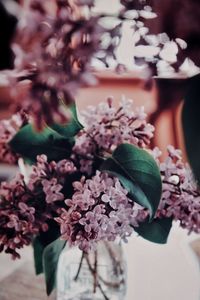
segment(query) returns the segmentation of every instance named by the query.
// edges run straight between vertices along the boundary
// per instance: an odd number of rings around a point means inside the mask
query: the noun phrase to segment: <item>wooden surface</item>
[[[34,273],[33,263],[32,261],[28,261],[21,267],[16,270],[10,275],[3,279],[0,283],[0,300],[46,300],[44,299],[55,300],[55,295],[52,294],[52,296],[48,298],[46,295],[44,279],[43,275],[36,276]]]

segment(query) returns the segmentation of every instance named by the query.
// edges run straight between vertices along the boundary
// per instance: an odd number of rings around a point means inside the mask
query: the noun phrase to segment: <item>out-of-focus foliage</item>
[[[189,160],[193,170],[195,177],[200,185],[200,75],[199,75],[191,80],[191,81],[186,94],[184,104],[182,117],[185,143],[186,148]]]

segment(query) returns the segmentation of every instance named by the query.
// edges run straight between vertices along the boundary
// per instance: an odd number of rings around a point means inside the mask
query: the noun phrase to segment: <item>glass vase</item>
[[[119,244],[108,242],[100,242],[98,245],[96,250],[85,253],[77,248],[66,248],[61,255],[59,260],[57,274],[57,300],[121,300],[125,299],[126,289],[126,266],[121,245]]]

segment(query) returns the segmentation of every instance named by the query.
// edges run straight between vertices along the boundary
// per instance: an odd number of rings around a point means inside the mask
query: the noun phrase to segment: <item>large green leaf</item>
[[[190,81],[190,85],[186,94],[182,114],[182,120],[184,136],[186,149],[188,157],[190,163],[195,176],[200,185],[200,74]]]
[[[33,128],[31,124],[28,124],[21,129],[14,137],[10,142],[10,145],[13,150],[14,151],[19,154],[24,158],[31,162],[35,162],[37,155],[46,154],[49,160],[53,160],[57,161],[69,157],[73,144],[72,140],[64,137],[49,127],[45,128],[42,132],[36,132]]]
[[[154,219],[150,224],[148,220],[142,223],[140,223],[139,227],[134,228],[137,233],[145,239],[152,242],[160,244],[165,244],[167,241],[168,236],[172,226],[172,218],[164,218],[160,219]]]
[[[25,125],[13,138],[10,142],[10,145],[13,151],[19,154],[26,159],[31,162],[35,162],[36,156],[42,154],[46,154],[49,161],[53,160],[57,161],[66,158],[70,156],[72,148],[74,144],[74,137],[83,127],[79,122],[77,117],[76,108],[75,104],[70,108],[72,117],[70,122],[65,125],[54,124],[50,127],[46,127],[42,132],[36,132],[31,124]]]
[[[154,215],[158,207],[160,201],[162,188],[160,172],[158,167],[155,161],[152,156],[145,151],[135,146],[128,144],[121,144],[113,153],[111,157],[104,161],[100,169],[106,171],[118,177],[122,184],[128,191],[131,198],[138,203],[149,210],[151,218]]]
[[[59,257],[62,251],[66,244],[66,241],[60,240],[62,239],[57,239],[57,240],[48,245],[45,249],[43,255],[43,265],[45,277],[46,285],[46,289],[47,295],[50,295],[54,288],[56,284],[56,277],[57,267],[59,259]]]
[[[45,248],[51,243],[57,239],[60,235],[60,229],[58,223],[53,220],[49,220],[48,223],[48,231],[44,232],[42,232],[37,236],[33,239],[32,246],[33,246],[34,262],[36,275],[43,273],[43,253]]]

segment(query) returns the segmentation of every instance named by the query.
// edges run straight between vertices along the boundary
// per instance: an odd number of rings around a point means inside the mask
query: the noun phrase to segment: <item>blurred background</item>
[[[117,55],[120,62],[125,64],[128,68],[128,72],[123,75],[114,73],[114,66],[109,69],[102,68],[102,66],[94,65],[95,70],[99,83],[95,86],[87,88],[82,88],[77,95],[77,102],[79,110],[81,110],[88,105],[94,105],[104,100],[109,96],[113,96],[116,106],[123,95],[128,98],[133,99],[134,106],[144,106],[150,122],[155,126],[155,136],[152,143],[152,147],[157,145],[163,152],[163,159],[166,152],[166,147],[169,143],[182,150],[185,161],[187,160],[184,147],[181,123],[182,93],[184,89],[187,79],[183,78],[172,79],[163,77],[154,79],[150,88],[146,88],[145,83],[142,77],[142,70],[134,65],[131,59],[131,53],[133,53],[134,45],[129,42],[132,33],[130,28],[130,24],[126,23],[123,28],[124,32],[121,45],[118,50]],[[128,272],[128,285],[127,300],[200,300],[200,272],[199,268],[200,256],[200,241],[198,236],[194,235],[188,236],[186,232],[179,228],[175,225],[170,235],[169,242],[167,245],[155,245],[140,238],[136,237],[131,238],[129,243],[125,246],[125,250],[129,267]],[[22,260],[13,263],[8,256],[0,253],[0,281],[10,275],[14,270],[23,265],[25,261],[31,261],[32,249],[28,248],[22,252]],[[8,118],[11,114],[10,105],[12,102],[8,84],[1,75],[0,82],[0,119]],[[109,0],[109,6],[107,0],[97,0],[95,9],[98,11],[114,13],[118,10],[118,2],[114,0]],[[4,165],[0,165],[0,180],[4,180],[13,176],[18,167]],[[177,92],[175,99],[170,90],[174,90],[175,85]],[[23,95],[23,89],[26,89],[26,85],[22,85],[22,97]],[[188,66],[188,73],[192,69]],[[166,90],[167,94],[163,95]]]

